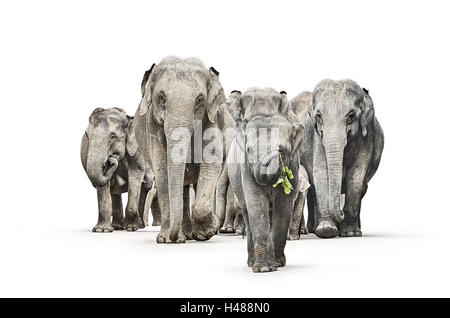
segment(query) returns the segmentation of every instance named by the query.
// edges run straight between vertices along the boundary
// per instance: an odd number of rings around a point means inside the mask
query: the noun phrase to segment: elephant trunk
[[[94,187],[99,188],[106,186],[109,182],[112,176],[117,169],[118,163],[117,159],[110,157],[109,159],[107,156],[107,151],[103,145],[102,147],[102,142],[92,142],[89,147],[87,159],[87,174],[90,180]]]
[[[172,138],[168,138],[167,148],[168,170],[168,186],[170,202],[170,224],[169,237],[172,242],[177,242],[181,228],[183,215],[183,191],[185,170],[186,160],[186,156],[189,152],[190,142],[190,129],[181,129],[182,135],[179,140],[175,140]]]
[[[335,222],[338,223],[342,221],[344,217],[344,214],[340,207],[340,199],[342,182],[343,172],[343,159],[345,144],[345,139],[343,143],[342,138],[332,138],[326,142],[328,143],[324,143],[327,163],[328,173],[328,207],[330,215]]]

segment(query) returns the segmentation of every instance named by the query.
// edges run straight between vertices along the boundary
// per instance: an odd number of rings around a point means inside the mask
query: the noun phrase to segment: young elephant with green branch
[[[285,92],[279,93],[272,88],[261,89],[253,88],[242,94],[237,91],[231,93],[229,100],[230,106],[233,110],[232,115],[236,122],[236,136],[231,145],[227,160],[228,175],[239,205],[243,209],[243,213],[247,234],[248,259],[247,264],[256,272],[264,272],[273,271],[280,267],[285,266],[286,261],[284,250],[294,204],[295,196],[292,190],[298,188],[299,148],[303,134],[303,128],[293,113],[289,112],[289,103]],[[270,226],[269,207],[271,202],[273,209],[272,223]]]

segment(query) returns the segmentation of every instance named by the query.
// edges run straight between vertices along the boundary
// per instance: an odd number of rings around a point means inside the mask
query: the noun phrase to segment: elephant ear
[[[210,67],[209,72],[208,88],[207,105],[207,110],[208,118],[211,123],[215,123],[217,112],[220,107],[218,106],[227,101],[224,94],[223,88],[219,80],[219,72],[212,67]]]
[[[287,117],[293,128],[294,134],[294,139],[292,147],[293,151],[292,153],[295,153],[299,148],[301,144],[303,138],[304,132],[304,127],[301,123],[297,117],[292,111],[288,111]]]
[[[234,90],[230,93],[230,94],[228,98],[227,105],[228,110],[232,117],[235,122],[242,121],[243,116],[242,112],[241,97],[242,93],[240,91]]]
[[[285,91],[281,91],[280,93],[281,97],[281,101],[279,110],[280,114],[286,117],[288,117],[289,104],[289,100],[288,99],[287,94]]]
[[[126,130],[126,148],[127,152],[130,156],[134,156],[138,148],[138,146],[136,138],[134,131],[134,125],[133,123],[134,117],[127,116],[128,120],[128,122]]]
[[[152,72],[156,64],[154,63],[149,70],[146,71],[144,75],[143,79],[141,83],[141,90],[142,98],[139,107],[139,115],[144,115],[148,110],[151,104],[151,92],[149,83],[150,83],[149,79]]]
[[[365,138],[367,134],[367,127],[369,123],[373,120],[374,115],[374,111],[373,102],[370,96],[369,95],[369,91],[364,88],[363,87],[364,95],[363,100],[361,104],[362,108],[362,112],[360,118],[360,122],[362,130],[362,134]]]

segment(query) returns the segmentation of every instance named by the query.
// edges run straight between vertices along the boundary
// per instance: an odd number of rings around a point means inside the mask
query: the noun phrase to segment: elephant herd
[[[351,80],[321,80],[311,92],[303,92],[289,101],[286,93],[269,88],[251,88],[243,93],[236,90],[226,97],[217,72],[213,67],[207,69],[201,61],[195,58],[183,59],[169,56],[145,72],[141,86],[142,99],[134,116],[129,116],[120,108],[97,108],[91,113],[81,146],[81,159],[83,167],[97,192],[99,217],[93,232],[111,232],[115,230],[135,231],[146,226],[149,205],[153,216],[153,225],[161,225],[157,243],[182,243],[188,240],[208,240],[218,232],[247,234],[248,264],[255,272],[273,271],[287,263],[284,251],[287,239],[298,240],[301,234],[314,233],[321,238],[361,236],[361,201],[367,191],[368,183],[378,168],[384,144],[383,132],[374,114],[373,103],[368,91]],[[121,194],[129,192],[124,215]],[[302,212],[306,201],[308,208],[307,227]],[[195,192],[195,200],[190,193]]]

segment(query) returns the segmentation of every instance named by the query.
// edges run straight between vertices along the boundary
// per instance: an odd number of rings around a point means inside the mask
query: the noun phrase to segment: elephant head
[[[183,191],[186,156],[189,152],[191,138],[195,123],[215,122],[219,105],[225,102],[225,96],[219,80],[219,73],[213,68],[208,69],[204,67],[203,63],[197,59],[181,59],[173,57],[163,59],[158,65],[154,64],[145,74],[141,86],[142,98],[138,111],[139,115],[143,115],[149,112],[155,123],[163,129],[167,145],[168,183],[170,202],[170,231],[169,236],[172,241],[176,241],[181,227],[183,207]]]
[[[263,89],[251,88],[243,94],[238,91],[233,91],[230,96],[228,102],[228,108],[234,119],[237,123],[237,128],[238,140],[243,141],[242,144],[237,144],[245,153],[246,162],[257,183],[261,185],[265,185],[274,183],[279,175],[281,167],[280,163],[280,155],[287,166],[299,148],[303,135],[303,127],[292,112],[289,111],[289,104],[287,96],[285,92],[278,92],[270,88]]]
[[[341,222],[344,216],[340,208],[340,199],[343,174],[343,166],[344,150],[349,143],[353,142],[358,138],[366,138],[368,125],[373,120],[374,114],[373,102],[367,91],[359,86],[354,81],[348,80],[335,81],[331,80],[322,80],[314,89],[308,111],[316,131],[320,138],[324,148],[326,158],[328,173],[328,207],[330,214],[336,222]]]
[[[130,156],[134,155],[137,149],[137,144],[133,129],[133,118],[126,115],[125,111],[119,108],[110,108],[110,109],[96,108],[89,117],[89,124],[85,134],[89,141],[89,145],[87,157],[87,174],[94,187],[103,187],[107,185],[117,168],[119,163],[125,156],[126,151]]]

